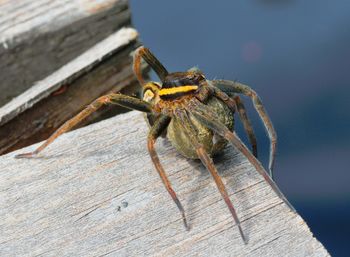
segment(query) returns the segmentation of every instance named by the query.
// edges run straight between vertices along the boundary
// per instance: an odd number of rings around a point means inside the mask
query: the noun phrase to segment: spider
[[[156,57],[146,48],[142,46],[135,51],[133,66],[134,72],[143,90],[143,100],[137,98],[116,93],[101,96],[75,116],[66,122],[41,145],[35,151],[17,155],[16,158],[27,158],[35,156],[50,144],[60,135],[68,131],[78,123],[104,105],[115,104],[146,113],[147,120],[150,126],[147,142],[148,150],[151,158],[160,177],[168,192],[180,211],[186,230],[190,228],[187,222],[184,209],[168,179],[155,150],[155,143],[158,137],[166,135],[174,147],[185,157],[193,159],[200,159],[212,176],[238,228],[243,241],[247,244],[247,239],[243,232],[240,221],[211,157],[219,153],[225,146],[229,142],[241,152],[242,152],[278,195],[293,211],[294,209],[280,191],[272,179],[272,172],[276,147],[276,134],[272,124],[257,94],[249,87],[240,83],[227,80],[207,80],[202,72],[195,67],[185,72],[177,72],[169,73]],[[251,98],[255,108],[263,122],[270,139],[269,175],[264,169],[257,159],[257,145],[253,129],[245,111],[243,103],[240,99],[239,93]],[[234,121],[233,116],[236,109],[245,129],[252,147],[252,154],[242,142],[233,130]],[[142,74],[141,65],[142,59],[146,61],[159,77],[162,82],[145,82]]]

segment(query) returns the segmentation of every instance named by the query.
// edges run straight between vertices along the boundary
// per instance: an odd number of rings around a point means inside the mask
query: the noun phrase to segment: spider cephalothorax
[[[219,190],[237,225],[244,242],[247,242],[235,210],[211,157],[221,151],[228,142],[242,152],[280,197],[294,210],[272,180],[272,172],[276,143],[276,135],[271,122],[258,96],[250,87],[236,82],[225,80],[207,80],[201,71],[194,67],[186,72],[179,72],[169,73],[164,67],[147,48],[141,47],[135,52],[134,61],[134,72],[143,89],[143,100],[120,94],[111,94],[103,96],[97,99],[74,117],[65,123],[49,138],[38,148],[33,152],[17,155],[17,157],[32,157],[40,152],[60,135],[70,129],[82,120],[105,104],[117,104],[128,108],[145,112],[150,126],[147,142],[148,149],[152,160],[159,175],[167,190],[181,212],[185,227],[189,229],[183,208],[165,173],[155,150],[155,142],[158,137],[165,134],[177,150],[186,157],[194,159],[200,159],[212,176]],[[251,124],[247,117],[244,106],[237,94],[242,94],[251,98],[255,107],[263,122],[271,141],[269,167],[270,177],[266,172],[257,159],[257,150],[256,139]],[[245,146],[233,130],[234,121],[233,117],[236,110],[238,113],[249,139],[252,149],[252,154]],[[145,82],[142,76],[141,68],[141,59],[145,60],[157,74],[162,82]]]
[[[234,119],[234,109],[230,109],[224,102],[212,96],[212,90],[207,85],[204,75],[198,71],[192,71],[171,73],[165,77],[164,81],[161,85],[155,82],[150,82],[145,85],[145,90],[143,99],[153,104],[155,112],[172,117],[167,129],[167,137],[175,148],[183,155],[188,158],[195,159],[199,159],[196,151],[191,142],[176,118],[177,112],[188,112],[185,110],[199,108],[199,103],[205,103],[217,116],[220,121],[231,130],[233,129]],[[220,152],[228,142],[224,138],[216,133],[207,126],[198,120],[197,118],[190,114],[189,118],[193,124],[199,143],[203,145],[208,154],[212,156]],[[149,115],[148,120],[149,124],[153,123],[154,117]]]

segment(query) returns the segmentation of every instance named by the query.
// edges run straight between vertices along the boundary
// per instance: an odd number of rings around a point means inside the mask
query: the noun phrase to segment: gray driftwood
[[[45,139],[64,122],[84,108],[95,99],[100,96],[109,92],[117,92],[127,88],[127,90],[135,92],[135,88],[139,87],[131,67],[132,61],[131,53],[138,46],[136,29],[128,28],[122,28],[73,60],[11,101],[0,109],[0,154],[12,151]],[[87,121],[90,122],[98,117],[96,114]]]
[[[223,178],[249,241],[248,245],[244,245],[234,222],[213,181],[204,167],[197,161],[188,160],[179,155],[166,140],[160,139],[157,145],[160,158],[179,197],[183,204],[192,228],[189,232],[185,230],[178,210],[166,191],[152,164],[148,155],[146,144],[147,128],[141,113],[131,112],[83,128],[64,135],[51,145],[40,157],[33,159],[14,159],[14,154],[34,150],[33,146],[0,157],[0,256],[222,256],[329,256],[326,250],[314,237],[301,217],[289,210],[242,155],[229,146],[215,162]]]
[[[4,104],[30,87],[35,82],[43,79],[54,71],[85,51],[98,42],[122,27],[130,24],[130,13],[127,0],[14,0],[8,1],[0,1],[0,87],[1,91],[0,98],[0,107]]]

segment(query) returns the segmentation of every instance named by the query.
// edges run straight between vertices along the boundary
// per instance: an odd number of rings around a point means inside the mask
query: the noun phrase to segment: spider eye
[[[194,73],[189,76],[189,80],[193,81],[195,83],[193,84],[198,84],[203,80],[205,80],[205,78],[203,74],[198,72],[196,72]]]

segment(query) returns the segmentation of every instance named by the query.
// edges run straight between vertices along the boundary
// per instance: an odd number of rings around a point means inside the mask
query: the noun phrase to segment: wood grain
[[[1,91],[0,98],[0,107],[30,87],[37,81],[41,80],[97,43],[122,27],[130,24],[131,18],[127,0],[13,0],[9,1],[0,1],[0,87]]]
[[[138,83],[133,74],[132,67],[132,58],[131,53],[138,45],[137,39],[138,33],[133,28],[123,28],[99,43],[43,80],[39,82],[0,109],[0,154],[24,147],[34,143],[45,139],[62,124],[81,110],[98,97],[109,92],[118,92],[127,87],[127,90],[135,92],[135,88],[139,87]],[[98,118],[99,112],[88,120],[88,123]]]
[[[160,158],[178,195],[184,206],[192,229],[188,233],[183,226],[181,216],[162,184],[148,156],[146,144],[147,127],[140,112],[130,112],[63,135],[36,159],[14,159],[13,155],[36,148],[32,146],[0,157],[0,256],[265,256],[330,256],[323,246],[315,239],[302,218],[290,210],[274,193],[242,155],[230,146],[215,162],[227,187],[231,198],[235,205],[244,230],[248,238],[248,245],[244,245],[232,218],[215,185],[209,174],[199,162],[185,159],[177,153],[165,139],[160,139],[157,145]]]

